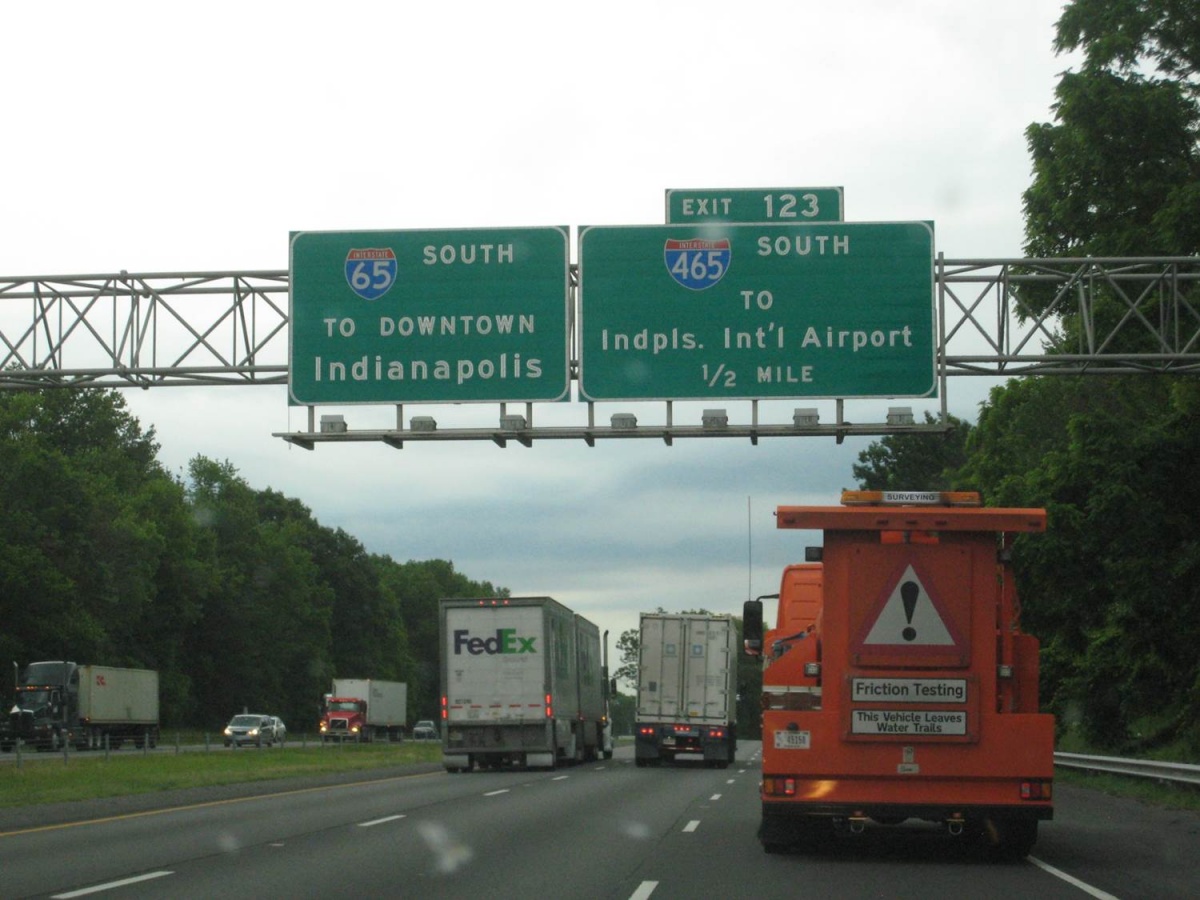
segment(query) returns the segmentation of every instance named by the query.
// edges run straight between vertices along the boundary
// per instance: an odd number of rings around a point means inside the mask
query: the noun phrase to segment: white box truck
[[[640,618],[640,632],[637,705],[635,724],[635,760],[638,767],[673,760],[681,754],[700,754],[707,765],[725,768],[736,755],[737,664],[738,652],[736,624],[729,615],[643,613]]]
[[[507,765],[553,768],[559,764],[596,759],[605,750],[603,740],[607,724],[606,698],[600,636],[597,626],[549,597],[519,597],[515,598],[447,599],[440,601],[440,658],[441,706],[444,767],[451,772],[469,771],[476,765],[491,769]]]
[[[333,680],[331,693],[325,696],[319,730],[323,742],[335,741],[402,741],[407,715],[407,684],[376,679],[344,678]]]

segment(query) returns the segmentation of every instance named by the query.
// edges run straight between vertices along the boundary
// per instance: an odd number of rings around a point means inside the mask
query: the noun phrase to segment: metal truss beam
[[[1200,256],[1139,258],[1080,258],[960,261],[939,260],[936,281],[943,321],[938,340],[941,372],[948,376],[967,375],[1005,376],[1064,374],[1200,374]],[[1063,315],[1072,316],[1077,334],[1072,352],[1062,352]],[[1053,297],[1047,305],[1037,309],[1025,298],[1036,290],[1039,298]],[[1100,316],[1100,302],[1106,304],[1107,316]]]
[[[0,277],[0,389],[282,385],[288,380],[288,273],[285,269],[217,272],[129,273],[63,276]],[[1200,257],[1166,257],[948,260],[939,255],[935,265],[937,312],[937,376],[944,389],[948,377],[1116,374],[1200,375]],[[405,440],[491,440],[503,446],[510,439],[528,445],[533,439],[655,437],[670,443],[674,437],[759,437],[823,434],[838,437],[929,429],[930,425],[851,425],[840,418],[818,428],[751,424],[721,430],[671,426],[630,430],[594,426],[589,403],[587,426],[563,428],[544,427],[523,433],[489,428],[462,428],[428,432],[404,430],[398,418],[396,431],[326,433],[316,430],[311,408],[309,431],[279,436],[305,447],[321,441],[382,440],[400,447]],[[578,321],[577,266],[571,266],[572,326]],[[578,334],[571,333],[571,378],[578,379]],[[1065,320],[1069,319],[1073,344],[1064,348]]]
[[[250,271],[242,272],[113,274],[19,278],[0,278],[0,390],[57,387],[148,388],[152,386],[282,384],[287,382],[288,273],[284,271]]]

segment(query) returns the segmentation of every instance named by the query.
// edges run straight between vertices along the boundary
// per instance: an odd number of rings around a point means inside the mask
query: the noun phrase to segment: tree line
[[[1015,379],[991,392],[974,425],[956,420],[945,438],[886,437],[861,455],[853,473],[866,488],[975,488],[993,506],[1044,507],[1049,515],[1047,534],[1021,537],[1016,549],[1024,628],[1040,638],[1043,704],[1057,714],[1062,728],[1078,728],[1092,745],[1120,752],[1146,752],[1167,745],[1200,755],[1200,382],[1193,376],[1088,376]],[[1114,4],[1109,0],[1075,0],[1065,6],[1056,30],[1056,51],[1083,51],[1080,68],[1062,75],[1055,92],[1054,123],[1034,123],[1026,131],[1034,178],[1024,196],[1026,257],[1189,256],[1200,252],[1200,35],[1194,5],[1161,0]],[[1100,333],[1127,316],[1155,322],[1168,305],[1155,295],[1135,299],[1101,291],[1089,323],[1064,299],[1026,288],[1021,298],[1032,310],[1057,312],[1061,330],[1047,349],[1070,354],[1094,325]],[[1197,293],[1188,291],[1192,320],[1180,324],[1181,333],[1195,333]],[[1113,350],[1150,353],[1162,348],[1134,343]]]
[[[0,393],[0,655],[2,665],[48,659],[158,670],[163,725],[217,728],[243,708],[282,716],[294,733],[315,728],[319,702],[334,677],[366,677],[407,682],[410,719],[434,717],[437,711],[437,602],[442,596],[506,596],[489,582],[472,580],[444,560],[402,561],[367,552],[355,537],[319,524],[305,505],[276,491],[252,489],[231,464],[198,456],[190,462],[186,479],[173,476],[159,463],[153,429],[144,431],[116,391],[47,390]]]

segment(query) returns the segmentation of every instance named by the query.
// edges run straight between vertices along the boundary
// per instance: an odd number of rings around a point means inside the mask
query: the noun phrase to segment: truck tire
[[[990,837],[994,829],[995,834],[994,841],[986,847],[987,855],[995,861],[1019,861],[1024,859],[1031,851],[1037,840],[1038,824],[1037,819],[1022,819],[1014,818],[991,822],[992,828],[985,827],[984,834],[986,838]]]
[[[806,852],[816,850],[828,844],[835,837],[832,819],[822,817],[801,815],[785,818],[773,816],[769,818],[764,817],[761,823],[758,836],[765,852],[771,854],[792,851]]]

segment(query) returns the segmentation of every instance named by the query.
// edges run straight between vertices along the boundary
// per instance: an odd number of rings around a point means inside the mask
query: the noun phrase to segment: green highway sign
[[[666,194],[666,224],[686,224],[707,221],[742,222],[777,222],[782,224],[843,221],[843,187],[828,187],[806,188],[725,189],[667,189]]]
[[[579,236],[580,395],[587,400],[923,397],[936,395],[933,226],[927,222],[790,224],[715,224],[582,228]]]
[[[299,232],[291,234],[289,383],[292,400],[300,404],[507,401],[555,401],[569,393],[568,311],[569,303],[569,245],[567,227],[535,228],[413,231]]]

